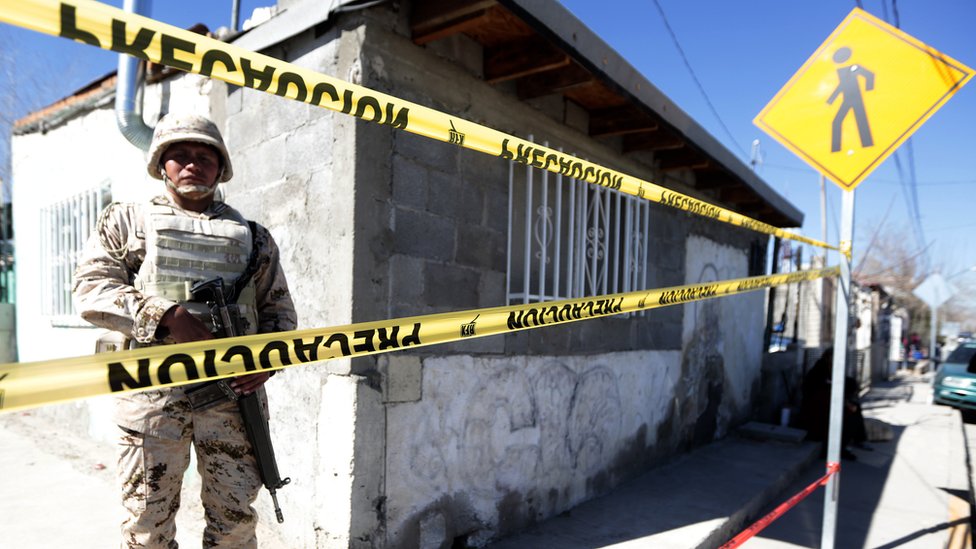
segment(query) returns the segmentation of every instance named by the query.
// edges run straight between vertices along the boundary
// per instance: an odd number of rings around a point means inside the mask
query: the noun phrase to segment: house
[[[748,419],[756,403],[764,353],[766,292],[756,292],[627,315],[350,360],[335,360],[288,370],[268,384],[279,466],[294,482],[278,494],[288,516],[280,532],[288,547],[360,547],[479,546],[597,496],[644,470],[721,436]],[[170,69],[151,71],[144,91],[143,118],[150,127],[163,112],[192,111],[208,115],[222,128],[235,162],[235,178],[222,189],[229,203],[269,228],[277,240],[303,328],[705,282],[764,274],[769,237],[473,151],[269,94]],[[241,46],[577,155],[781,227],[800,227],[803,215],[554,0],[478,0],[368,3],[280,0],[277,16],[230,41]],[[69,295],[72,268],[101,208],[111,201],[144,200],[162,188],[145,174],[143,153],[119,135],[112,107],[117,76],[110,75],[17,123],[13,140],[15,226],[18,236],[18,344],[23,361],[91,353],[98,331],[84,325],[74,312]],[[45,408],[43,412],[80,424],[94,436],[111,437],[107,397]]]

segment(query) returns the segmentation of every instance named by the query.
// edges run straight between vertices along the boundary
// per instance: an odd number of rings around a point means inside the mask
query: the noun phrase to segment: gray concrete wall
[[[357,182],[370,179],[371,164],[363,158],[361,124],[349,117],[254,90],[234,88],[226,96],[226,137],[237,162],[235,179],[227,188],[228,202],[270,229],[282,252],[281,259],[297,309],[300,328],[343,325],[364,318],[381,318],[359,303],[357,266],[362,262],[356,248],[371,240],[372,229],[360,207],[370,202]],[[279,495],[289,519],[280,527],[289,547],[347,547],[377,529],[375,518],[364,527],[359,524],[365,515],[364,500],[373,506],[379,490],[374,487],[383,476],[361,471],[370,461],[370,446],[380,444],[373,431],[382,428],[382,413],[368,412],[379,395],[366,376],[353,374],[348,359],[285,371],[268,385],[280,471],[294,479]],[[311,30],[266,53],[319,72],[357,82],[360,29],[339,26],[318,37]]]
[[[643,316],[580,323],[452,344],[358,361],[360,372],[380,371],[385,404],[383,514],[378,534],[384,547],[448,546],[456,542],[479,544],[566,510],[687,449],[723,436],[750,415],[760,384],[765,293],[754,294],[650,311]],[[354,297],[385,318],[505,304],[508,163],[501,160],[405,133],[376,128],[358,153],[382,165],[357,182],[357,193],[371,200],[372,223],[386,223],[371,246],[368,267],[355,279],[368,282]],[[480,81],[477,45],[460,37],[422,49],[409,40],[404,19],[370,12],[354,16],[365,18],[360,72],[367,86],[515,134],[556,143],[580,155],[653,181],[662,180],[649,164],[618,154],[615,141],[595,142],[585,134],[585,113],[555,96],[523,104],[506,85],[491,87]],[[749,245],[766,238],[653,205],[649,286],[657,287],[748,276]],[[687,191],[678,178],[666,184]]]

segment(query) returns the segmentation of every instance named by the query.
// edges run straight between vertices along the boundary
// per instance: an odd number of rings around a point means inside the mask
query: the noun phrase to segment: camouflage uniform
[[[115,418],[121,430],[118,471],[127,515],[122,527],[124,548],[175,548],[175,519],[183,474],[189,463],[190,442],[194,444],[203,485],[202,498],[205,509],[204,547],[255,548],[256,513],[251,506],[262,484],[236,405],[230,401],[203,411],[192,411],[181,387],[126,394],[117,398]],[[244,219],[234,209],[219,201],[200,214],[179,208],[167,197],[156,197],[151,204],[112,204],[104,211],[75,274],[74,293],[81,317],[98,326],[119,332],[145,346],[172,343],[171,338],[158,339],[157,328],[164,313],[177,302],[142,292],[133,284],[147,257],[147,223],[154,218],[146,212],[164,210],[174,217],[196,220],[188,226]],[[256,326],[249,326],[248,333],[264,333],[292,330],[296,327],[295,311],[279,260],[279,251],[268,230],[258,225],[254,238],[258,267],[252,278],[256,305]],[[202,280],[209,263],[199,262],[203,271],[186,275],[190,282]],[[258,392],[263,406],[267,405],[263,387]]]

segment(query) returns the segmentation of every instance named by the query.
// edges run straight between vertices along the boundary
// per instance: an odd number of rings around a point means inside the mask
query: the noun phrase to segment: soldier
[[[267,229],[244,219],[240,213],[215,197],[216,186],[234,176],[230,157],[217,127],[204,117],[167,115],[157,123],[149,150],[148,173],[165,183],[166,193],[145,204],[111,203],[102,214],[75,273],[74,294],[80,315],[92,324],[123,334],[128,348],[195,341],[214,338],[209,310],[192,301],[187,289],[193,283],[221,277],[225,285],[239,289],[235,310],[244,334],[294,330],[296,315],[274,241]],[[126,517],[122,525],[122,548],[177,548],[175,519],[183,475],[188,465],[191,440],[197,455],[205,517],[203,547],[254,548],[257,516],[252,506],[262,483],[236,404],[229,399],[207,409],[193,409],[186,395],[194,385],[123,394],[117,398],[115,419],[120,428],[118,473]],[[265,372],[235,378],[231,385],[239,396],[256,392],[267,414],[263,384],[271,377]]]

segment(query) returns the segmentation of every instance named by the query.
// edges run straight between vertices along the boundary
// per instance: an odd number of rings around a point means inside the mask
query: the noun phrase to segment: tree
[[[930,334],[931,318],[931,308],[913,294],[913,290],[932,274],[939,272],[952,277],[941,265],[935,265],[930,272],[924,269],[924,258],[927,248],[921,250],[910,247],[914,239],[902,230],[881,227],[882,230],[867,231],[875,236],[859,259],[852,275],[855,281],[864,285],[878,284],[884,287],[909,313],[910,331],[920,334],[926,340],[925,334]],[[966,329],[976,329],[976,279],[976,272],[970,276],[953,276],[951,284],[961,291],[938,309],[942,321],[960,322]]]
[[[909,326],[907,330],[921,335],[930,333],[931,313],[929,306],[914,295],[913,290],[929,275],[924,270],[924,255],[926,250],[913,249],[909,247],[914,240],[903,231],[896,229],[868,231],[876,235],[857,262],[851,277],[860,285],[881,285],[909,314]]]

